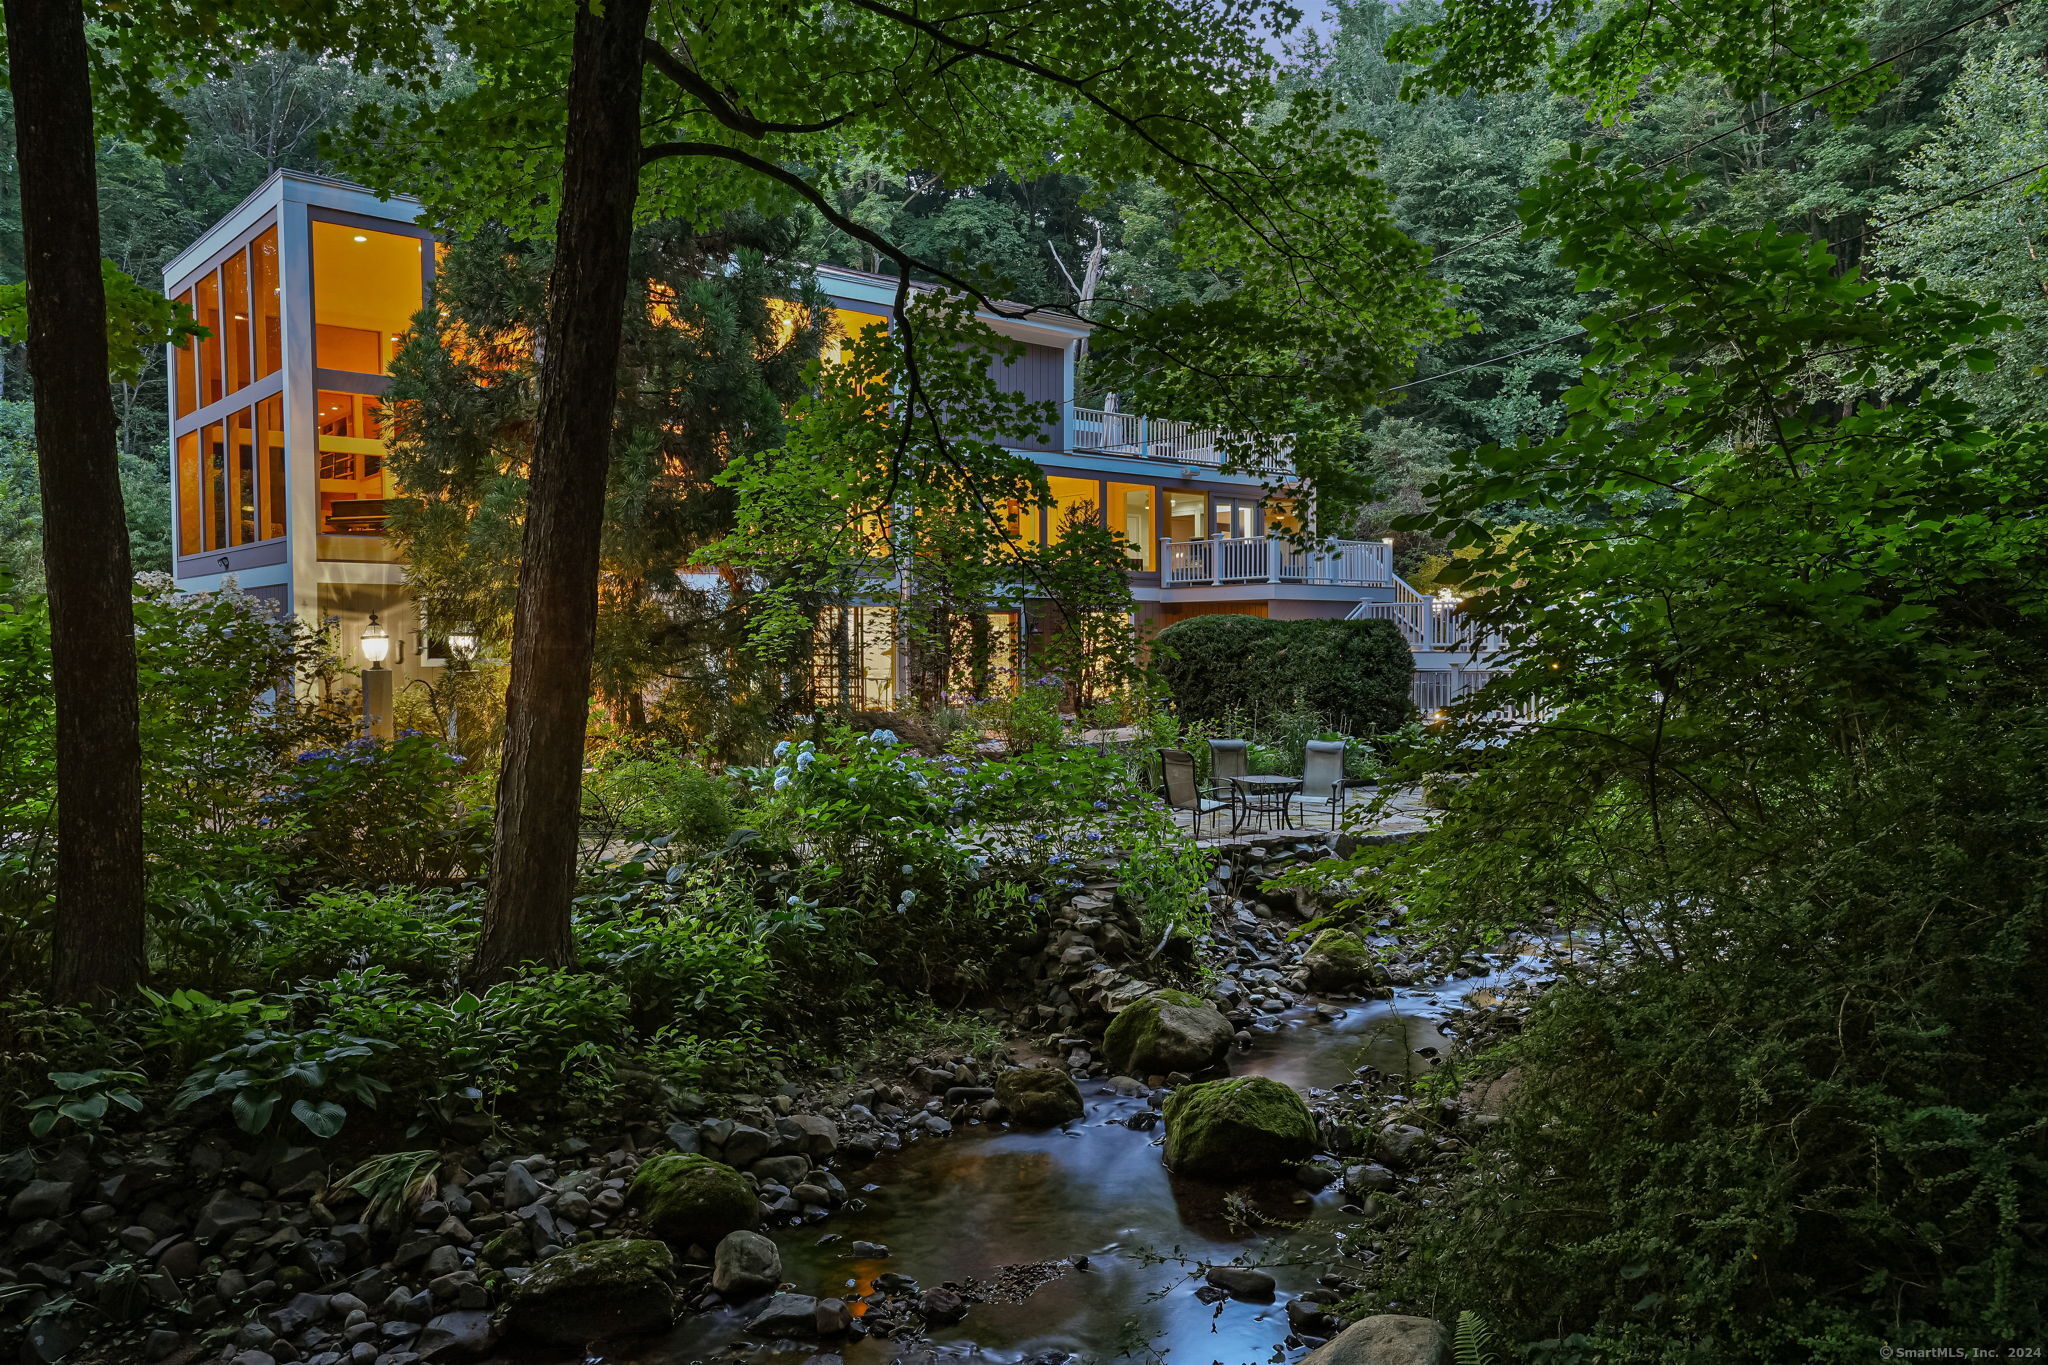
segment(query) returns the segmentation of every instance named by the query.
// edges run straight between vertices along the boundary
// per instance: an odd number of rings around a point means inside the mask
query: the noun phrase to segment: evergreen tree
[[[732,495],[714,482],[729,459],[781,441],[784,406],[798,395],[827,328],[826,317],[790,256],[797,242],[793,224],[737,217],[701,233],[674,222],[643,227],[635,237],[607,483],[593,686],[621,722],[648,724],[648,706],[688,738],[720,740],[762,720],[783,697],[775,680],[749,668],[740,645],[748,586],[739,575],[691,568],[697,550],[732,529]],[[537,347],[551,257],[548,247],[494,232],[455,242],[440,261],[434,302],[394,365],[391,473],[406,496],[394,509],[390,528],[432,629],[468,626],[499,653],[510,639],[537,398]]]

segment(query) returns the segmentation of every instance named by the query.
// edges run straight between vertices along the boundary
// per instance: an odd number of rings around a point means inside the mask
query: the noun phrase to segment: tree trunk
[[[101,273],[94,134],[84,16],[78,0],[5,0],[27,287],[27,336],[41,492],[54,693],[57,788],[56,914],[52,938],[53,992],[64,1000],[104,997],[133,989],[144,971],[144,877],[137,689],[130,559],[116,449],[116,425],[108,374],[105,295]]]
[[[599,557],[640,147],[641,50],[650,0],[607,0],[600,13],[581,0],[573,36],[562,205],[559,214],[514,626],[506,727],[488,902],[474,969],[481,978],[494,979],[520,963],[563,965],[571,960],[570,912],[578,850],[580,791],[596,613]]]

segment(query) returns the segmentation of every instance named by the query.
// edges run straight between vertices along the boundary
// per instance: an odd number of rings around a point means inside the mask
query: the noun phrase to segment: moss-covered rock
[[[753,1186],[737,1170],[699,1154],[662,1154],[642,1163],[628,1192],[628,1202],[655,1235],[676,1246],[700,1245],[710,1249],[731,1231],[755,1228],[761,1212]]]
[[[1286,1169],[1306,1159],[1316,1148],[1316,1124],[1300,1096],[1286,1084],[1264,1077],[1245,1077],[1184,1086],[1174,1092],[1164,1104],[1166,1162],[1170,1169],[1188,1175],[1226,1177],[1262,1174]]]
[[[580,1346],[594,1338],[650,1334],[666,1330],[675,1323],[677,1263],[667,1244],[647,1239],[598,1240],[573,1246],[541,1262],[513,1291],[505,1308],[504,1327],[513,1339],[529,1338],[557,1345]]]
[[[1340,930],[1326,930],[1313,941],[1301,960],[1310,988],[1316,990],[1354,991],[1378,983],[1385,970],[1379,965],[1377,952],[1358,935]]]
[[[1021,1068],[1001,1073],[995,1080],[995,1097],[1009,1111],[1011,1120],[1021,1126],[1034,1127],[1054,1126],[1080,1117],[1084,1110],[1079,1089],[1069,1075],[1053,1068]]]
[[[1209,1002],[1186,992],[1166,988],[1141,998],[1118,1013],[1105,1034],[1102,1052],[1111,1072],[1138,1077],[1176,1072],[1201,1073],[1219,1065],[1226,1057],[1235,1032],[1226,1018]]]

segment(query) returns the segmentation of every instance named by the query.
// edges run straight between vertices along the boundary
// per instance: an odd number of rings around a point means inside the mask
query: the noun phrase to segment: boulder
[[[555,1345],[580,1346],[593,1338],[649,1334],[665,1330],[675,1323],[677,1265],[668,1245],[648,1239],[619,1239],[578,1244],[544,1260],[514,1288],[505,1310],[505,1329],[514,1338],[529,1337]]]
[[[812,1296],[783,1292],[779,1292],[770,1297],[747,1321],[746,1328],[752,1334],[769,1337],[807,1339],[818,1334],[818,1300]]]
[[[1173,1072],[1200,1073],[1216,1067],[1228,1054],[1235,1032],[1223,1014],[1207,1001],[1183,991],[1163,989],[1137,1000],[1115,1016],[1103,1039],[1103,1057],[1112,1072],[1140,1077]]]
[[[1452,1359],[1447,1332],[1432,1319],[1399,1315],[1379,1315],[1361,1319],[1303,1359],[1299,1365],[1450,1365]]]
[[[1007,1109],[1013,1122],[1026,1127],[1050,1127],[1081,1117],[1083,1102],[1078,1088],[1069,1075],[1055,1068],[1041,1067],[1007,1070],[997,1077],[994,1089],[995,1098]]]
[[[1316,1137],[1315,1123],[1301,1097],[1286,1084],[1264,1077],[1245,1077],[1183,1086],[1174,1092],[1164,1104],[1166,1163],[1171,1170],[1188,1175],[1226,1177],[1274,1172],[1294,1166],[1313,1153]]]
[[[781,1279],[782,1267],[778,1248],[772,1240],[756,1232],[736,1229],[719,1241],[715,1250],[712,1287],[728,1299],[746,1299],[775,1288]]]
[[[1353,991],[1378,983],[1377,977],[1383,974],[1376,951],[1357,935],[1339,930],[1328,930],[1319,935],[1311,944],[1301,959],[1309,988],[1319,991]]]
[[[1224,1291],[1234,1298],[1247,1301],[1270,1301],[1275,1291],[1276,1281],[1270,1274],[1253,1268],[1225,1265],[1208,1268],[1205,1277],[1207,1283]]]
[[[481,1355],[496,1342],[488,1312],[479,1308],[444,1313],[429,1320],[413,1343],[412,1349],[425,1359],[446,1360]]]
[[[1422,1128],[1405,1124],[1389,1124],[1376,1136],[1373,1153],[1388,1166],[1398,1168],[1409,1164],[1423,1154],[1421,1146],[1427,1135]]]
[[[754,1189],[739,1171],[698,1154],[661,1154],[642,1162],[629,1189],[628,1201],[654,1234],[673,1244],[713,1247],[729,1232],[756,1227],[761,1213]]]

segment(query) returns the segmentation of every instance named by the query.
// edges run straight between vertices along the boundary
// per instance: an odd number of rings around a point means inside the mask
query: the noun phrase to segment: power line
[[[1639,173],[1646,174],[1687,156],[1726,137],[1739,132],[1836,89],[1918,50],[2012,7],[2019,0],[2003,0],[2000,4],[1973,17],[1969,18],[1825,85],[1805,93],[1786,103],[1761,112],[1744,121],[1673,153],[1643,168]],[[1432,265],[1447,260],[1463,251],[1518,230],[1520,225],[1510,224],[1479,238],[1457,245],[1433,258]]]
[[[2048,161],[1993,182],[1974,187],[1948,199],[1899,218],[1871,226],[1855,236],[1844,240],[1843,246],[1860,241],[1878,232],[1907,223],[1965,200],[2048,170]],[[1581,328],[1515,351],[1394,386],[1384,392],[1398,392],[1474,370],[1493,366],[1587,335],[1589,329]],[[1626,321],[1647,313],[1636,313],[1620,321]]]

